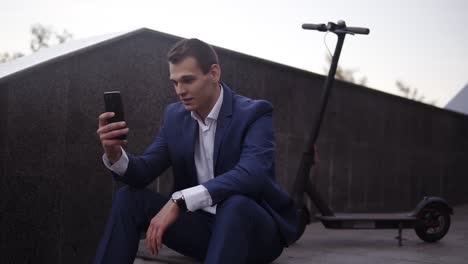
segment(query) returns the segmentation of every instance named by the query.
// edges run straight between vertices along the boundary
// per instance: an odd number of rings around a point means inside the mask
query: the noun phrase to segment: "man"
[[[284,248],[296,239],[298,221],[292,199],[274,183],[275,147],[271,104],[262,100],[252,100],[236,94],[225,84],[220,82],[221,70],[216,53],[211,46],[197,39],[190,39],[177,42],[168,54],[170,77],[180,102],[166,106],[163,124],[157,137],[141,156],[134,156],[126,153],[121,146],[127,141],[114,139],[118,136],[127,134],[129,130],[124,122],[108,124],[106,120],[114,113],[104,113],[100,115],[98,132],[104,151],[103,160],[116,179],[128,184],[115,194],[109,219],[95,259],[95,263],[132,263],[136,254],[141,231],[146,230],[146,244],[153,254],[158,254],[163,244],[185,255],[210,263],[268,263],[277,258]],[[171,198],[144,188],[171,165],[174,176],[174,192]]]

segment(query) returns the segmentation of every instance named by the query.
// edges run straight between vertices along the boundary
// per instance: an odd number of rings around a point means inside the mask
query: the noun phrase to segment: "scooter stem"
[[[343,21],[338,21],[338,23],[329,22],[328,25],[322,24],[304,24],[301,26],[305,29],[309,29],[321,31],[327,31],[335,33],[338,38],[328,74],[324,86],[320,101],[320,107],[313,123],[313,129],[307,142],[306,149],[302,156],[296,178],[294,188],[295,200],[297,208],[303,208],[304,204],[303,197],[304,191],[308,196],[323,216],[332,216],[334,215],[332,211],[317,191],[314,184],[312,184],[309,178],[311,167],[315,165],[314,158],[314,146],[318,137],[330,94],[331,87],[333,86],[338,63],[346,34],[368,34],[370,30],[366,28],[350,27],[346,27],[346,23]]]

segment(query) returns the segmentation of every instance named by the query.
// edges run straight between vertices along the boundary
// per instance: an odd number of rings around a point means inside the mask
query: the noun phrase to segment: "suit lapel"
[[[224,137],[225,133],[229,128],[230,122],[231,124],[232,115],[233,93],[226,84],[222,83],[223,91],[223,102],[218,116],[215,137],[215,142],[213,156],[213,168],[216,178],[216,166],[219,155],[219,153]]]
[[[196,140],[199,136],[198,125],[197,121],[192,118],[189,113],[185,118],[184,131],[181,133],[186,133],[190,136],[182,137],[183,141],[182,148],[185,148],[189,151],[184,151],[186,155],[185,159],[187,160],[189,173],[190,177],[190,186],[195,186],[198,182],[197,175],[194,158],[194,153]]]

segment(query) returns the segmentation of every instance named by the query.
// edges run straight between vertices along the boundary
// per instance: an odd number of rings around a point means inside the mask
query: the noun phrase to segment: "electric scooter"
[[[329,22],[328,24],[303,24],[302,28],[308,30],[315,30],[323,32],[332,32],[338,37],[330,68],[324,86],[320,101],[320,109],[314,121],[313,129],[307,142],[306,149],[301,158],[297,175],[295,180],[293,194],[300,219],[298,235],[298,239],[301,237],[305,230],[306,225],[311,221],[309,210],[304,202],[304,195],[306,194],[317,209],[320,214],[316,216],[326,228],[337,229],[398,229],[398,235],[397,237],[399,246],[402,246],[402,229],[414,229],[418,237],[424,241],[429,242],[436,242],[443,238],[447,233],[450,227],[450,217],[453,213],[453,208],[443,199],[439,197],[425,197],[420,201],[412,212],[404,213],[378,214],[334,213],[324,200],[316,189],[309,177],[312,167],[316,165],[316,150],[315,145],[328,101],[329,95],[335,79],[335,75],[340,55],[344,41],[346,35],[362,34],[366,35],[370,32],[368,28],[351,27],[347,27],[345,22],[340,20],[336,23]]]

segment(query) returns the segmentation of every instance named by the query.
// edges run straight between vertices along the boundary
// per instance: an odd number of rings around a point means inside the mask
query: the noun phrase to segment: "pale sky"
[[[317,73],[324,74],[326,48],[324,44],[324,34],[320,32],[301,30],[302,23],[325,23],[329,21],[345,20],[348,26],[368,27],[371,31],[369,36],[357,35],[346,38],[340,61],[340,66],[358,70],[357,77],[367,76],[367,87],[399,95],[395,82],[399,80],[419,91],[428,101],[437,100],[437,106],[443,107],[468,82],[468,30],[467,26],[468,0],[373,0],[339,1],[291,0],[287,1],[267,0],[170,1],[146,0],[0,0],[1,13],[0,20],[0,51],[13,51],[29,52],[30,30],[31,25],[38,23],[60,30],[65,29],[73,33],[75,39],[117,32],[144,27],[183,37],[197,37],[211,44]],[[332,52],[335,44],[335,35],[329,34],[326,40]]]

